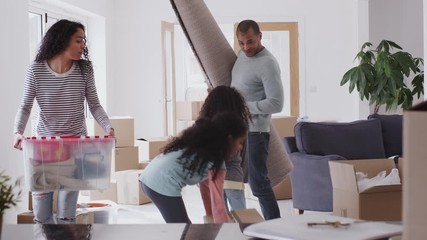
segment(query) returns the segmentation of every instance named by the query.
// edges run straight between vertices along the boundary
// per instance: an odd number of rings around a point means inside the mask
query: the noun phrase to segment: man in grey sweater
[[[280,73],[280,68],[277,61],[273,55],[261,44],[262,34],[257,23],[252,20],[245,20],[240,22],[237,28],[236,35],[241,49],[232,70],[232,81],[231,86],[236,88],[244,97],[252,117],[252,121],[249,126],[248,141],[248,170],[249,184],[253,193],[258,198],[265,220],[269,219],[280,218],[280,212],[268,175],[266,163],[268,155],[270,132],[271,115],[281,111],[283,107],[284,96]]]

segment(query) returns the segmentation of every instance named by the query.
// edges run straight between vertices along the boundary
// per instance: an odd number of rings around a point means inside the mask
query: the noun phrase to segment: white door
[[[176,98],[175,75],[175,64],[174,41],[174,24],[162,21],[161,23],[162,43],[162,78],[163,92],[162,99],[163,111],[164,121],[163,119],[164,136],[171,136],[176,134],[176,116],[175,112],[176,104]]]

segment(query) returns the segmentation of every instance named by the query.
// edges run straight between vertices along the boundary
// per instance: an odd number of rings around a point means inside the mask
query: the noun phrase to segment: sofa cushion
[[[297,147],[300,152],[308,154],[323,155],[337,154],[350,160],[354,159],[385,158],[385,152],[382,137],[381,123],[379,119],[370,119],[368,120],[360,120],[352,122],[298,122],[295,126],[295,134]]]
[[[282,140],[286,150],[289,155],[289,153],[298,152],[298,149],[296,144],[296,140],[294,136],[290,136],[286,137],[283,137]]]
[[[382,129],[383,141],[386,157],[394,156],[397,155],[402,156],[403,140],[403,116],[397,114],[391,115],[387,115],[373,114],[369,116],[368,115],[368,119],[376,118],[380,120]]]

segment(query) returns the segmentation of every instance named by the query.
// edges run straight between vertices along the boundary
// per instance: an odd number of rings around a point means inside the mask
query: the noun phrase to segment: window
[[[207,95],[207,89],[208,85],[205,81],[205,77],[201,69],[200,65],[193,52],[186,39],[185,39],[184,56],[183,60],[185,67],[184,79],[185,85],[185,94],[183,100],[188,101],[195,101],[204,100]],[[219,24],[219,26],[231,47],[233,46],[234,42],[234,24]],[[180,30],[179,33],[183,33]]]
[[[87,18],[78,15],[72,16],[68,14],[63,14],[61,9],[55,9],[51,7],[47,6],[34,6],[30,4],[29,9],[28,15],[29,19],[29,45],[30,57],[29,61],[32,62],[36,56],[39,45],[42,38],[48,29],[56,22],[61,19],[67,19],[80,22],[87,27]]]

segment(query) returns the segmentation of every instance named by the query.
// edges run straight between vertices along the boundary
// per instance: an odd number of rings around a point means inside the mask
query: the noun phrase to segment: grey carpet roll
[[[174,11],[192,49],[198,60],[206,78],[207,84],[211,87],[222,85],[230,86],[231,80],[231,71],[237,57],[203,0],[170,0]],[[282,182],[292,169],[292,164],[280,138],[273,126],[271,126],[269,153],[267,164],[272,187]]]
[[[270,123],[270,134],[269,153],[267,161],[267,167],[272,187],[281,183],[291,171],[293,167],[292,163],[289,158],[282,140],[279,136],[277,131],[274,126]]]
[[[229,86],[231,82],[231,71],[237,57],[206,5],[203,0],[171,0],[171,3],[182,28],[196,57],[197,58],[204,73],[208,84],[211,87],[215,87],[221,85],[225,85]]]

